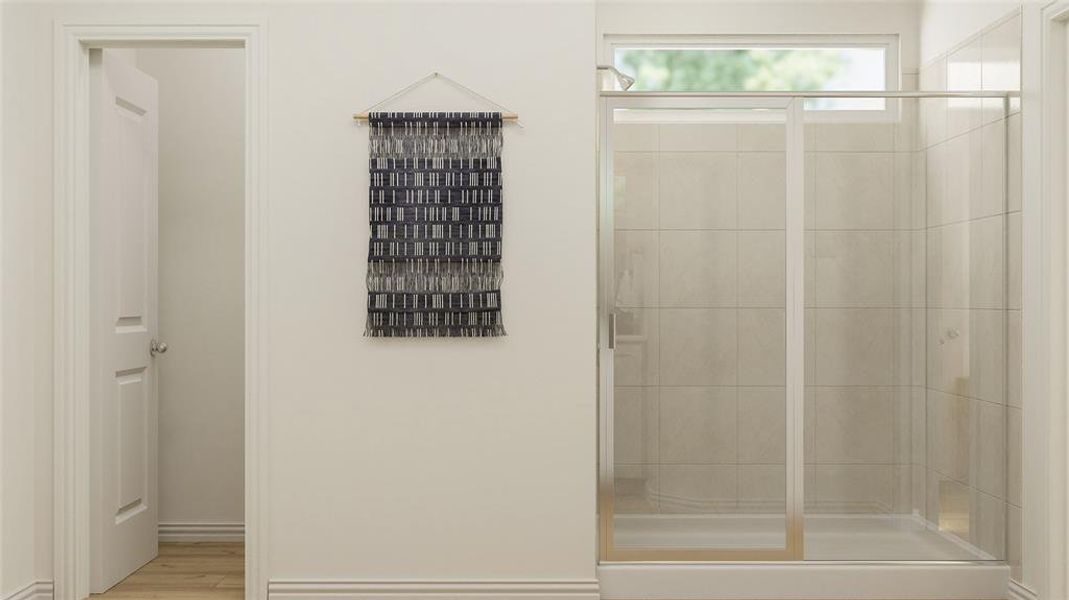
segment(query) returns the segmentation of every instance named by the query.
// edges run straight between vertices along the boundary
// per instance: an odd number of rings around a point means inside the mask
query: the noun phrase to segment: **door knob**
[[[168,348],[168,346],[166,342],[159,341],[153,338],[150,343],[150,353],[153,357],[158,354],[162,354],[166,352]]]

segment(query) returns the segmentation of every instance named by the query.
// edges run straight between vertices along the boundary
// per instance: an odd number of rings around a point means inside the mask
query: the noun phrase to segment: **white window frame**
[[[901,86],[899,47],[899,36],[895,34],[715,34],[690,35],[670,34],[605,34],[600,45],[599,64],[615,65],[616,50],[620,48],[665,48],[676,49],[699,48],[732,48],[745,47],[768,48],[829,48],[855,47],[864,48],[880,48],[885,50],[885,70],[884,91],[899,91]],[[898,121],[898,101],[887,100],[884,110],[806,110],[806,121]]]

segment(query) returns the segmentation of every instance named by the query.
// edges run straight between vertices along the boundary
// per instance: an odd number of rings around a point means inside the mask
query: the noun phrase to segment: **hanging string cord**
[[[378,108],[406,94],[430,80],[440,76],[438,72],[433,72],[401,89],[393,94],[370,107],[363,112],[370,113]]]
[[[471,96],[491,105],[503,113],[512,113],[509,109],[502,105],[449,77],[438,72],[433,72],[399,90],[393,94],[368,108],[363,112],[370,113],[383,106],[403,96],[433,79],[440,79]],[[517,119],[516,124],[523,127]]]
[[[466,86],[446,76],[436,72],[431,74],[434,77],[438,77],[472,96],[482,100],[487,103],[497,108],[500,112],[505,113],[513,112],[502,105]]]

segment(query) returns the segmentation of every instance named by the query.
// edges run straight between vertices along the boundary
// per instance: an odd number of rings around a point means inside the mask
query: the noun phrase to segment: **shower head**
[[[633,86],[635,82],[634,78],[617,70],[614,70],[616,74],[617,80],[624,91],[629,90]]]
[[[636,83],[634,78],[620,71],[613,66],[607,65],[600,65],[596,68],[599,72],[603,73],[611,74],[617,84],[623,91],[627,91]]]

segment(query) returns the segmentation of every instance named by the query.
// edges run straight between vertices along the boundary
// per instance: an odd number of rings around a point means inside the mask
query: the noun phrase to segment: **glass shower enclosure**
[[[968,94],[866,96],[868,111],[825,111],[821,99],[799,95],[603,92],[600,131],[599,509],[601,561],[876,560],[996,561],[1004,559],[1005,423],[1008,218],[1005,188],[1005,97]]]

